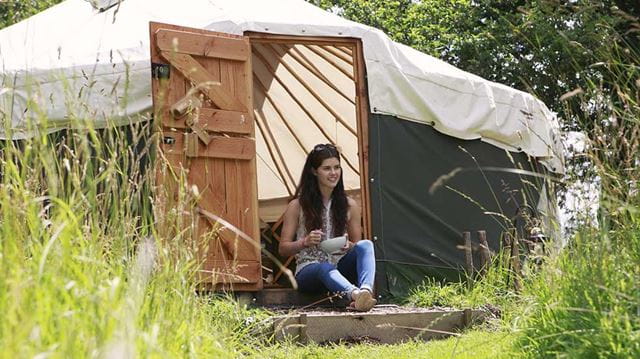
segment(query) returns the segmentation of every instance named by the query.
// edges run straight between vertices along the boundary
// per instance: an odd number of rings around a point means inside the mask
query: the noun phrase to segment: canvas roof
[[[24,138],[43,130],[48,131],[77,126],[105,127],[108,119],[128,124],[131,115],[146,114],[151,107],[151,93],[148,22],[153,21],[235,34],[248,31],[287,35],[346,37],[362,39],[367,76],[370,112],[389,114],[401,119],[432,125],[439,132],[462,139],[479,139],[504,149],[524,152],[539,159],[553,172],[563,173],[558,123],[553,113],[540,101],[531,95],[478,77],[403,45],[393,42],[379,30],[343,19],[301,0],[262,1],[258,0],[126,0],[102,12],[83,0],[68,0],[17,24],[0,31],[0,115],[3,120],[0,137]],[[315,143],[333,142],[342,147],[343,153],[352,165],[345,167],[347,188],[358,188],[357,146],[352,65],[334,50],[348,54],[348,49],[289,46],[255,44],[253,50],[255,117],[264,126],[256,128],[259,174],[260,196],[263,200],[282,198],[289,192],[298,176],[306,153]],[[331,81],[324,81],[295,54],[301,54]],[[26,111],[28,100],[36,102],[42,111],[39,115]],[[319,99],[302,87],[303,83],[312,84],[323,97]],[[40,121],[36,127],[28,125],[29,116]],[[317,123],[301,122],[302,118],[315,118]]]

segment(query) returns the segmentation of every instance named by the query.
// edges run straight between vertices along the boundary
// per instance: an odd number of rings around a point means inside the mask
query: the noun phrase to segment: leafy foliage
[[[6,27],[23,20],[51,6],[61,2],[63,0],[8,0],[4,1],[0,1],[0,29]]]
[[[320,5],[345,17],[383,30],[394,40],[408,45],[482,77],[533,93],[560,115],[567,129],[588,129],[590,124],[577,120],[594,114],[594,108],[585,108],[578,99],[566,101],[563,95],[579,88],[588,88],[587,83],[611,83],[609,69],[596,65],[610,60],[609,54],[618,54],[618,62],[630,64],[637,54],[640,44],[639,5],[632,1],[594,0],[581,1],[523,0],[512,1],[462,0],[444,2],[433,0],[412,1],[408,0],[385,1],[379,0],[321,0]]]

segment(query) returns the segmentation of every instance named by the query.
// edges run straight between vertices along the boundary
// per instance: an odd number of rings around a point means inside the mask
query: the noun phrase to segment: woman
[[[361,211],[356,202],[345,194],[339,153],[335,146],[328,144],[319,144],[308,154],[294,198],[289,204],[285,213],[279,252],[284,257],[295,255],[297,264],[295,275],[300,291],[324,291],[338,292],[348,296],[351,300],[351,306],[359,311],[369,311],[376,303],[373,294],[373,284],[375,272],[375,259],[372,241],[361,239]],[[328,238],[344,235],[346,233],[349,239],[337,254],[327,254],[318,247],[319,243]]]

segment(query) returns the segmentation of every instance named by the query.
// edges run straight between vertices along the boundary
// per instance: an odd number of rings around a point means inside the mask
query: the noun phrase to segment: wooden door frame
[[[363,238],[374,240],[371,236],[372,234],[371,221],[371,205],[369,181],[369,146],[368,125],[369,115],[368,88],[365,63],[364,59],[362,42],[360,38],[342,37],[312,36],[302,36],[271,34],[258,32],[246,31],[243,35],[249,37],[250,43],[282,43],[308,45],[318,45],[347,46],[353,48],[354,81],[356,92],[355,100],[358,144],[358,157],[360,169],[360,187],[362,206],[363,234]]]

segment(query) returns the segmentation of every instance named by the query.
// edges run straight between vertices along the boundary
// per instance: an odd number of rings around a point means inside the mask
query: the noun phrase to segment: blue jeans
[[[354,247],[341,258],[336,265],[327,262],[311,263],[304,267],[296,276],[296,280],[301,291],[316,292],[326,291],[348,293],[357,288],[366,288],[372,291],[373,287],[375,272],[375,259],[373,243],[369,240],[361,240],[356,243]]]

